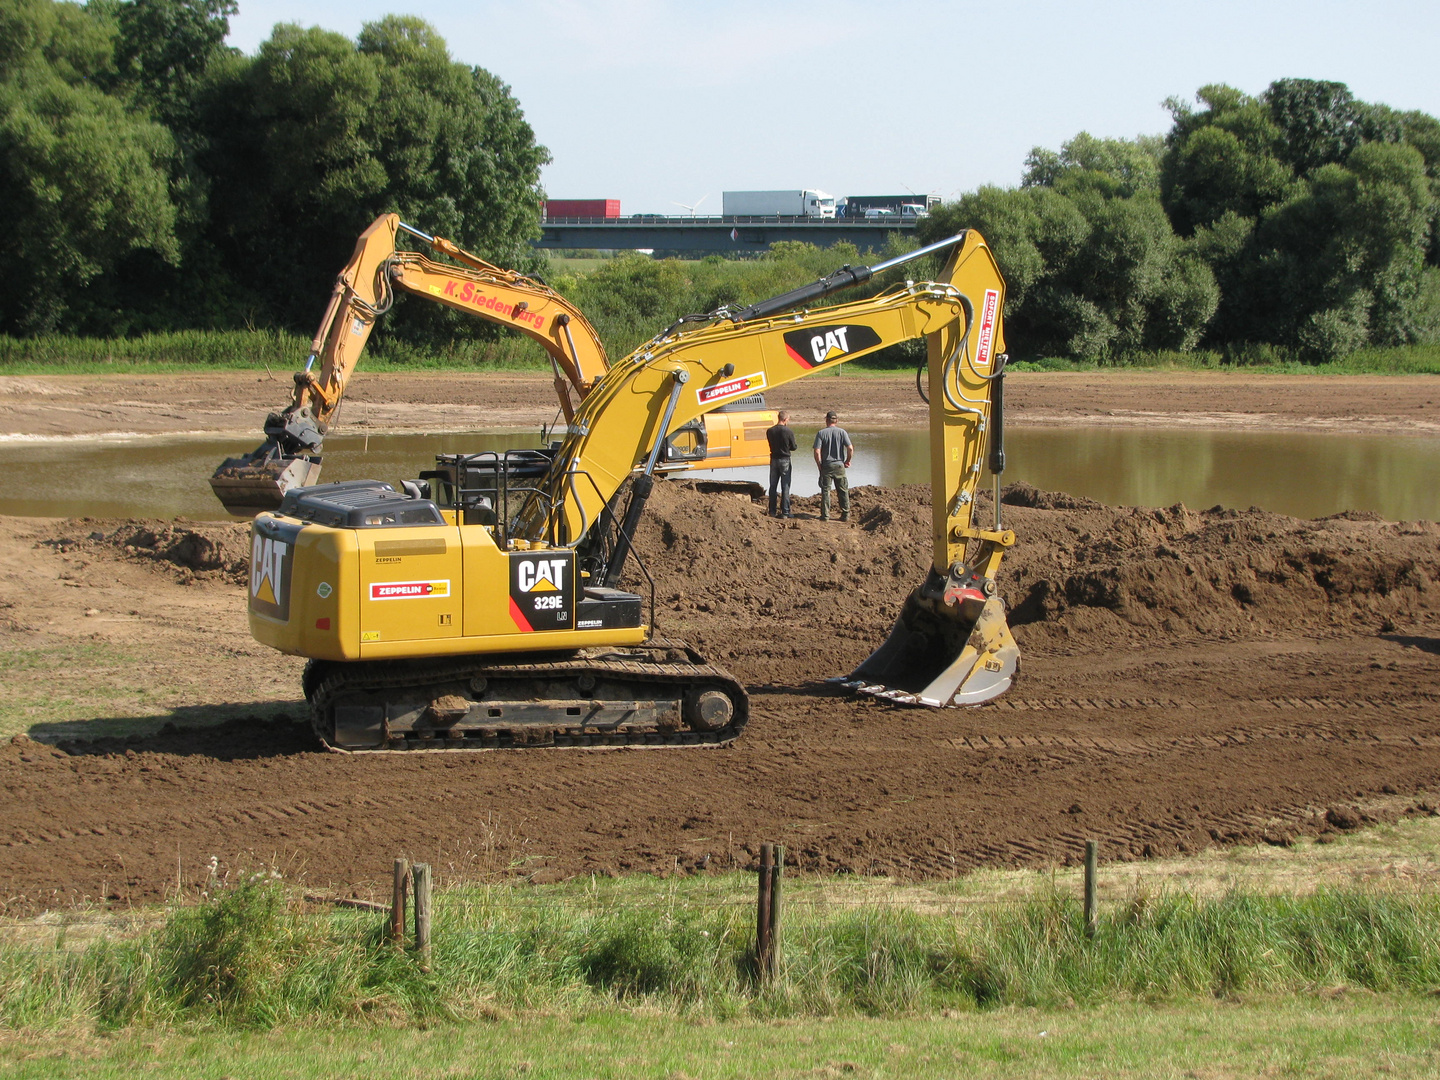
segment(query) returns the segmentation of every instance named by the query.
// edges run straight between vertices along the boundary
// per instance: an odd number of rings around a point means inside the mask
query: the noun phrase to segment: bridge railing
[[[841,217],[833,218],[816,218],[799,215],[669,216],[665,215],[633,215],[618,217],[546,217],[542,225],[573,225],[630,227],[651,225],[660,226],[735,226],[756,225],[876,227],[880,228],[913,227],[917,219],[897,216],[874,219]]]

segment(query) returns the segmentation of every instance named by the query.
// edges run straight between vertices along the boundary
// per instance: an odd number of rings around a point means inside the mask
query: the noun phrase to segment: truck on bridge
[[[547,199],[544,204],[544,215],[547,220],[559,218],[591,218],[618,219],[620,215],[620,199]]]
[[[828,219],[836,217],[836,199],[824,192],[814,189],[788,189],[764,191],[727,191],[723,193],[722,212],[724,217],[800,217]]]
[[[892,195],[848,196],[844,201],[844,209],[842,215],[854,220],[862,219],[873,220],[892,216],[912,221],[927,214],[941,200],[939,196],[908,193],[903,195]]]

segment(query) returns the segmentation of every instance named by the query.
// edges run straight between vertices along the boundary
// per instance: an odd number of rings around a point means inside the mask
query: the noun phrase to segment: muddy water
[[[1077,493],[1113,505],[1252,506],[1308,519],[1348,510],[1369,510],[1392,520],[1440,519],[1440,440],[1410,437],[1088,428],[1020,428],[1008,432],[1006,481],[1023,480],[1041,488]],[[177,517],[217,520],[226,518],[206,480],[221,460],[251,447],[235,441],[192,437],[0,441],[0,513],[27,516]],[[395,482],[429,467],[434,454],[539,446],[538,435],[527,433],[379,436],[337,435],[328,441],[324,467],[325,481],[370,477]],[[851,485],[923,483],[928,479],[928,440],[922,431],[850,429],[857,447]],[[805,448],[812,433],[801,429],[802,450],[795,463],[793,492],[804,496],[817,492],[816,471]],[[740,469],[703,475],[765,482],[765,470]]]

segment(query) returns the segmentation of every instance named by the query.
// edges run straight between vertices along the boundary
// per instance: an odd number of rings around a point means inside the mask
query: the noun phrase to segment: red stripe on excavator
[[[510,600],[510,615],[513,621],[522,632],[533,632],[534,629],[519,607],[513,597]]]
[[[815,365],[805,359],[790,346],[787,343],[785,347],[788,355],[800,365],[803,369],[808,370],[812,369]]]

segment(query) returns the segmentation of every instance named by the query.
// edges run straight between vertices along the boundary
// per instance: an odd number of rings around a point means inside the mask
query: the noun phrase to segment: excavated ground
[[[1006,490],[1004,515],[1022,540],[1005,562],[1002,584],[1024,660],[1019,684],[1001,701],[980,709],[928,711],[845,697],[826,685],[878,645],[929,560],[929,492],[923,487],[857,490],[852,523],[819,523],[814,500],[798,499],[796,520],[774,521],[747,495],[675,480],[659,485],[638,545],[656,582],[660,632],[690,641],[752,688],[753,718],[739,742],[719,750],[550,750],[356,757],[318,752],[299,721],[298,662],[255,646],[244,629],[245,532],[236,524],[0,519],[0,648],[13,657],[52,657],[3,667],[6,698],[40,717],[59,700],[82,722],[43,721],[0,749],[0,892],[8,915],[85,901],[136,903],[203,886],[213,856],[221,872],[271,861],[315,890],[379,897],[396,854],[432,863],[442,877],[522,874],[540,883],[583,873],[686,872],[750,864],[761,840],[784,842],[802,870],[934,879],[981,865],[1041,865],[1074,860],[1088,837],[1121,860],[1357,827],[1381,813],[1425,813],[1440,777],[1440,526],[1351,515],[1309,522],[1257,511],[1119,508],[1022,487]],[[135,714],[152,718],[127,737],[104,718]]]

